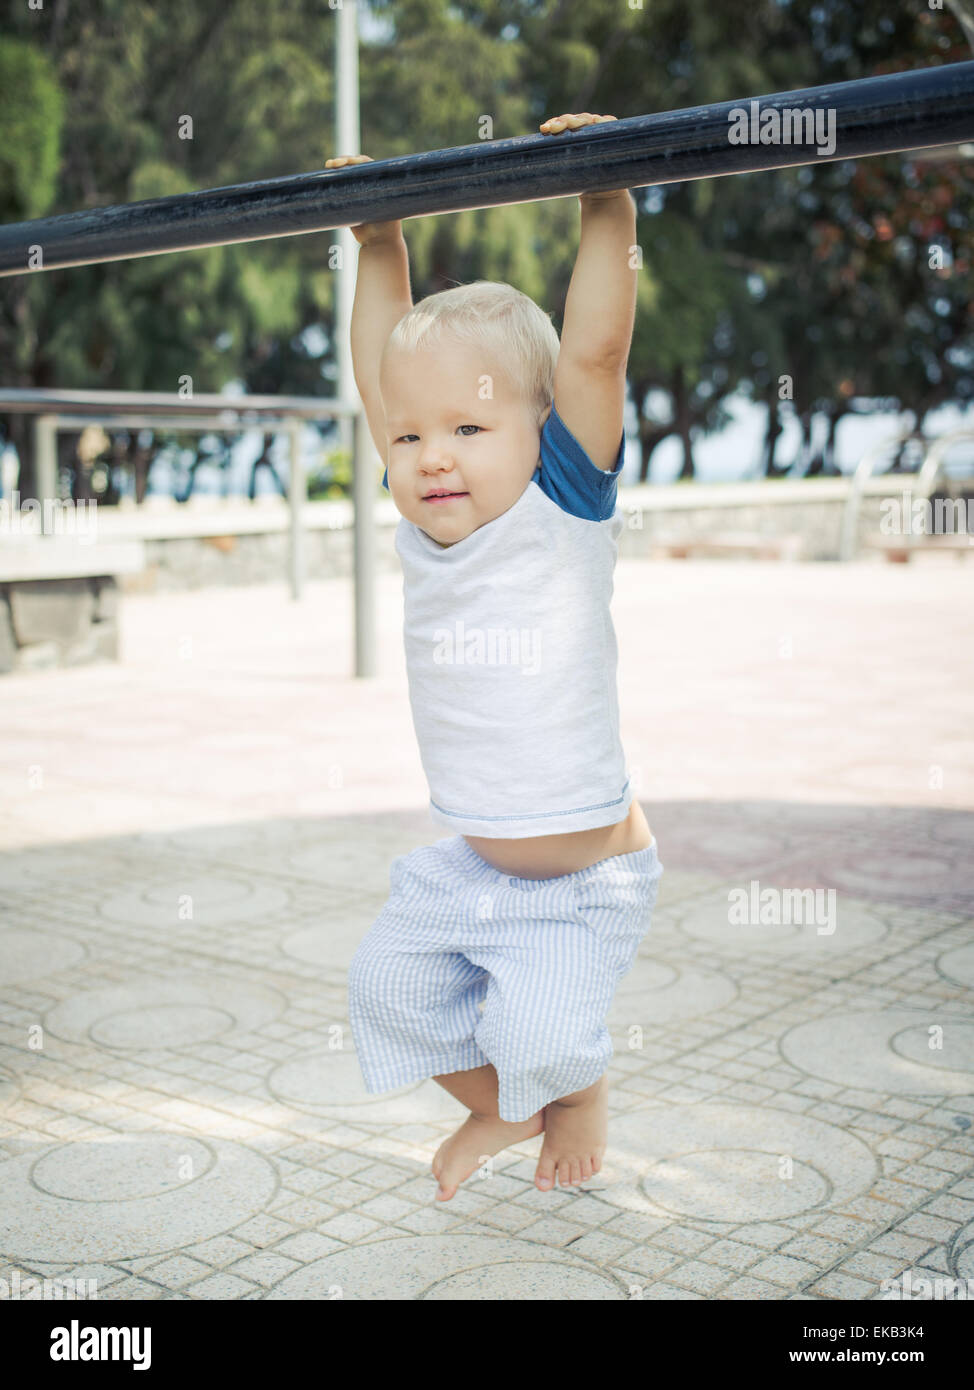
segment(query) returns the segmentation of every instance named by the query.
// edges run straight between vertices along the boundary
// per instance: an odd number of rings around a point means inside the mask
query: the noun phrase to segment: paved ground
[[[347,585],[320,582],[296,605],[281,587],[128,598],[123,609],[124,664],[4,677],[0,754],[0,1236],[0,1297],[33,1277],[97,1279],[100,1298],[284,1299],[298,1297],[477,1299],[878,1299],[885,1279],[974,1280],[974,738],[971,721],[973,567],[626,562],[616,572],[623,740],[666,869],[655,923],[614,1003],[610,1150],[604,1172],[580,1189],[540,1194],[531,1181],[541,1138],[501,1157],[446,1205],[434,1203],[430,1155],[464,1112],[431,1081],[379,1098],[364,1093],[346,1021],[346,964],[386,897],[390,858],[442,835],[428,820],[398,641],[402,599],[395,575],[380,580],[382,672],[368,683],[349,680],[351,628]],[[786,889],[819,889],[813,921],[783,921]],[[734,891],[747,900],[746,920],[729,920]]]

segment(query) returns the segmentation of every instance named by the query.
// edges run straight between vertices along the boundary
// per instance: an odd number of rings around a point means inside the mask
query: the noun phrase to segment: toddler
[[[662,872],[653,835],[633,794],[620,741],[616,680],[617,648],[610,610],[620,520],[615,499],[623,459],[626,368],[635,314],[635,203],[627,189],[581,196],[581,235],[559,339],[546,313],[506,283],[478,282],[435,294],[413,306],[401,223],[363,224],[352,229],[361,247],[351,330],[354,371],[373,439],[386,465],[384,481],[401,515],[395,538],[404,573],[404,636],[410,703],[434,821],[454,834],[392,861],[389,899],[356,951],[349,973],[349,1020],[367,1091],[374,1094],[432,1077],[471,1112],[432,1159],[438,1199],[445,1202],[490,1155],[544,1132],[535,1180],[540,1189],[580,1184],[600,1171],[607,1135],[607,1065],[614,1049],[604,1021],[619,980],[629,971],[649,924]],[[553,136],[613,117],[586,113],[547,120],[540,131]],[[329,159],[335,169],[367,157]]]

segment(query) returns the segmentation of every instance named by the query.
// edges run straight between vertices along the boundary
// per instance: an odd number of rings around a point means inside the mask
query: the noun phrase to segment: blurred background
[[[964,421],[974,393],[971,220],[973,165],[957,151],[926,151],[636,190],[644,266],[630,367],[625,483],[800,477],[851,471],[867,448],[907,426],[932,439]],[[494,138],[531,133],[550,114],[583,109],[628,116],[965,60],[973,54],[955,8],[812,0],[759,0],[747,5],[707,6],[658,0],[633,8],[613,0],[539,4],[532,0],[374,0],[359,5],[362,151],[379,158],[475,142],[488,114]],[[271,18],[262,0],[178,6],[48,2],[43,22],[26,6],[6,11],[0,34],[0,219],[7,222],[316,169],[335,153],[333,9],[323,0],[276,0]],[[173,391],[188,373],[195,391],[336,395],[334,234],[322,233],[2,280],[0,284],[0,379],[3,385]],[[288,441],[256,430],[219,434],[119,431],[78,444],[80,431],[64,430],[58,440],[61,495],[100,499],[280,493],[288,477]],[[415,300],[456,283],[482,278],[510,281],[543,305],[559,327],[578,236],[578,200],[568,198],[406,221]],[[303,454],[311,498],[346,496],[351,461],[334,424],[305,428]],[[33,484],[29,419],[1,415],[4,490],[30,495]],[[879,466],[916,466],[898,443]],[[182,113],[192,113],[192,139],[179,135]]]

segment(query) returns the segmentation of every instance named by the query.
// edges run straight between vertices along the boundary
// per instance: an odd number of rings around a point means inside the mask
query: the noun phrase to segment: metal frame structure
[[[774,169],[974,141],[974,60],[602,123],[553,136],[532,135],[495,140],[346,167],[193,192],[0,227],[0,275],[15,275],[197,248],[314,232],[354,225],[596,192]],[[792,113],[834,113],[835,150],[825,154],[811,137],[793,143]],[[772,111],[771,124],[787,115],[789,138],[762,143],[763,127]],[[748,143],[732,143],[731,127],[743,111],[751,122]]]
[[[889,475],[899,481],[910,481],[909,491],[921,498],[928,498],[934,489],[940,475],[945,455],[954,444],[961,440],[974,440],[974,429],[966,425],[949,432],[928,443],[922,434],[914,429],[906,429],[881,440],[866,451],[855,469],[843,514],[838,560],[845,562],[855,559],[859,548],[858,529],[862,498],[866,484],[874,474],[877,463],[885,452],[895,445],[914,440],[927,444],[921,465],[916,473]]]
[[[350,227],[364,222],[385,221],[618,189],[646,186],[974,142],[974,62],[963,62],[602,123],[554,136],[528,135],[268,180],[83,211],[0,227],[0,276],[28,274],[158,254]],[[187,415],[192,411],[263,410],[272,415],[311,418],[346,413],[355,419],[354,474],[356,641],[356,674],[367,675],[374,669],[372,582],[374,480],[361,403],[340,407],[334,402],[265,398],[197,397],[190,403],[172,395],[125,397],[130,412]],[[85,411],[80,396],[92,397],[87,408],[95,415],[121,393],[90,392],[0,393],[0,411],[25,408],[42,415],[38,422],[39,464],[49,486],[52,475],[54,415]],[[835,145],[820,143],[815,118],[825,115]],[[749,134],[743,142],[732,138],[732,126],[743,118]],[[292,474],[292,517],[299,515],[298,479]],[[35,403],[18,407],[11,397],[32,395]],[[769,116],[778,138],[763,141]]]
[[[292,444],[288,499],[290,515],[289,575],[292,598],[300,599],[305,573],[301,504],[306,498],[306,481],[300,458],[297,420],[352,418],[354,428],[353,511],[353,545],[355,652],[355,676],[372,676],[375,672],[374,564],[375,549],[374,518],[375,456],[364,415],[358,404],[330,398],[273,396],[227,396],[211,393],[185,397],[170,393],[22,389],[0,391],[0,414],[11,412],[33,414],[39,501],[57,496],[56,429],[79,428],[95,422],[122,428],[204,429],[218,431],[242,430],[257,427],[275,427],[288,432]]]

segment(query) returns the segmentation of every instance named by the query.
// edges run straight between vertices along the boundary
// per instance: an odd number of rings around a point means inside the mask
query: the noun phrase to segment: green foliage
[[[728,395],[743,388],[778,414],[778,381],[790,377],[801,424],[882,394],[922,414],[943,400],[973,397],[970,164],[897,156],[638,189],[638,241],[644,256],[629,374],[636,406],[661,396],[672,401],[671,423],[644,417],[645,458],[668,430],[680,431],[691,471],[693,438],[722,424]],[[362,22],[360,77],[364,152],[380,158],[534,132],[546,117],[575,109],[628,116],[811,86],[971,57],[953,14],[873,0],[760,0],[744,7],[647,0],[640,10],[617,0],[373,0]],[[192,6],[88,0],[45,8],[43,25],[25,6],[8,10],[0,31],[0,216],[8,221],[317,169],[333,154],[333,9],[321,0],[202,0]],[[322,357],[308,328],[333,336],[335,234],[327,232],[0,280],[0,377],[8,383],[173,390],[188,375],[197,391],[216,391],[236,379],[251,391],[334,394],[334,350]],[[571,197],[406,221],[414,298],[479,278],[511,282],[540,303],[559,328],[579,235],[578,199]],[[321,473],[326,489],[347,489],[351,472],[337,452]],[[932,245],[946,247],[947,269],[930,266]]]
[[[55,198],[64,108],[64,101],[54,67],[38,47],[22,40],[10,39],[0,44],[0,219],[9,222],[39,218],[47,212]]]

